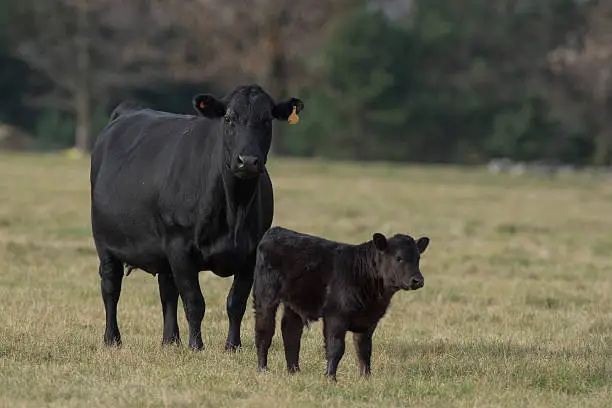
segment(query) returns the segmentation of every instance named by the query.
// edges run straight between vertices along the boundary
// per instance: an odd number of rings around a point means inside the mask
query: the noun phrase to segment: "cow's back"
[[[133,109],[117,116],[109,122],[98,138],[92,152],[91,175],[92,188],[106,180],[114,179],[127,173],[131,175],[123,180],[128,184],[136,179],[153,179],[161,173],[161,177],[167,171],[179,149],[184,136],[193,128],[198,118],[194,116],[172,114],[145,109]]]

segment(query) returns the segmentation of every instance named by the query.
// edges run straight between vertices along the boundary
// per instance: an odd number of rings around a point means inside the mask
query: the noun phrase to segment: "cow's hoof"
[[[235,352],[241,349],[241,344],[235,345],[236,344],[226,343],[225,345],[225,349],[226,351]]]
[[[164,338],[162,341],[162,346],[179,346],[181,345],[181,341],[179,337],[173,337],[169,338]]]
[[[287,370],[288,374],[293,375],[300,372],[300,370],[299,366],[290,366],[292,367],[288,367]]]
[[[262,373],[270,372],[269,371],[269,370],[267,366],[263,366],[265,367],[259,367],[257,368],[257,372]]]

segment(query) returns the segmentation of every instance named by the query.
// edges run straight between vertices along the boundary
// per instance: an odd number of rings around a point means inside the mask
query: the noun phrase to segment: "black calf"
[[[284,306],[281,327],[288,373],[299,372],[299,354],[303,326],[322,317],[327,363],[326,375],[335,379],[338,365],[345,351],[345,336],[347,331],[353,332],[354,343],[360,362],[361,375],[369,375],[371,370],[372,335],[379,321],[385,313],[393,295],[399,290],[415,290],[424,286],[424,280],[419,268],[420,257],[430,242],[426,236],[415,240],[407,235],[396,235],[389,239],[376,232],[372,240],[359,245],[352,245],[327,240],[278,227],[274,227],[265,234],[258,246],[254,278],[253,294],[255,314],[255,339],[258,357],[258,370],[265,370],[267,366],[267,355],[275,329],[275,317],[278,306],[282,302]]]

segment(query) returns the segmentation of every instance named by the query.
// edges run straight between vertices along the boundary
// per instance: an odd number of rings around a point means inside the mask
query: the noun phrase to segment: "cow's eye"
[[[232,123],[233,125],[235,121],[234,117],[230,116],[225,116],[225,121],[226,123],[231,125]]]
[[[402,262],[402,257],[400,256],[396,256],[396,261],[398,262]]]

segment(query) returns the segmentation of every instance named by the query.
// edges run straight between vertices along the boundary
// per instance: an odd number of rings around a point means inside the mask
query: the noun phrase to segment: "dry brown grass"
[[[281,341],[277,331],[271,351],[269,374],[256,374],[256,357],[253,347],[253,318],[250,307],[243,326],[244,351],[232,354],[222,351],[226,332],[225,298],[231,282],[203,271],[200,278],[208,308],[203,325],[205,351],[161,347],[161,312],[155,279],[139,270],[126,278],[119,307],[119,323],[125,344],[121,350],[103,348],[104,317],[95,253],[89,231],[88,160],[69,161],[54,156],[0,156],[0,405],[14,407],[65,406],[69,407],[204,406],[218,407],[399,406],[606,407],[612,402],[612,181],[567,175],[554,180],[535,177],[494,176],[475,170],[272,160],[270,169],[275,187],[276,205],[275,224],[334,239],[357,243],[369,239],[373,231],[431,236],[431,244],[421,263],[426,282],[422,291],[398,294],[374,337],[373,376],[369,381],[359,380],[354,350],[349,346],[338,372],[338,385],[325,380],[320,322],[305,333],[302,356],[302,373],[292,377],[285,375]],[[187,324],[181,312],[180,327],[185,336]]]

